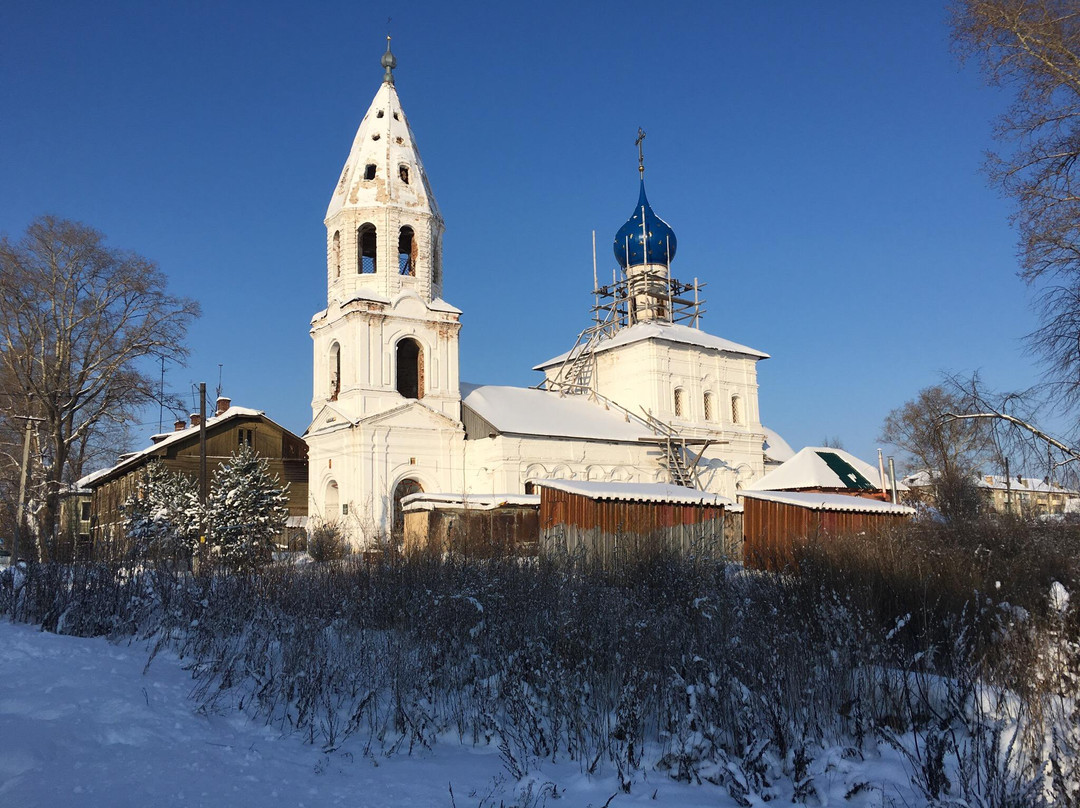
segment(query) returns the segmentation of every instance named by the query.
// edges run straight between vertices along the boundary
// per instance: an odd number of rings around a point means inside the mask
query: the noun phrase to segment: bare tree
[[[975,375],[969,379],[950,378],[948,383],[961,393],[962,408],[946,412],[941,416],[945,425],[960,421],[977,422],[989,442],[997,467],[1010,468],[1018,472],[1037,473],[1050,481],[1076,486],[1080,481],[1076,473],[1080,470],[1080,449],[1064,440],[1058,438],[1038,426],[1040,418],[1037,402],[1030,392],[1001,393],[988,390],[983,386],[979,377]]]
[[[1014,223],[1018,226],[1022,278],[1038,286],[1041,325],[1030,337],[1032,348],[1045,360],[1050,393],[1072,407],[1080,403],[1080,8],[1074,0],[956,0],[953,18],[954,41],[962,58],[976,58],[990,83],[1015,89],[1014,102],[998,123],[996,134],[1007,150],[990,155],[987,167],[993,182],[1017,202]]]
[[[140,360],[153,355],[181,362],[188,353],[182,343],[190,323],[200,313],[197,302],[167,294],[165,276],[152,261],[138,255],[106,246],[103,234],[83,224],[47,216],[34,221],[20,240],[0,239],[0,374],[7,382],[8,395],[0,398],[0,411],[10,419],[16,415],[32,415],[43,419],[39,433],[41,503],[38,518],[39,535],[50,540],[57,526],[60,486],[81,476],[83,464],[100,437],[130,421],[139,407],[155,399],[154,379],[142,369]]]
[[[962,517],[972,515],[979,506],[976,476],[982,466],[995,457],[994,446],[989,431],[976,421],[950,419],[945,416],[951,413],[967,413],[973,404],[960,388],[953,384],[939,384],[921,390],[916,398],[889,413],[882,428],[881,440],[900,449],[903,453],[902,462],[910,472],[923,471],[928,475],[935,502],[940,511],[948,517]]]

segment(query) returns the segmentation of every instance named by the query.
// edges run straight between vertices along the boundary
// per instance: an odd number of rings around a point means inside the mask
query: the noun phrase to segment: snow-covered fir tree
[[[136,558],[175,559],[185,558],[191,553],[197,540],[199,524],[199,502],[196,482],[188,476],[169,471],[162,463],[156,461],[148,464],[140,481],[137,492],[126,500],[123,506],[125,517],[125,532],[131,542],[131,555]]]
[[[269,473],[267,460],[259,456],[246,446],[242,446],[213,473],[207,504],[207,516],[210,527],[210,541],[220,554],[221,561],[231,568],[238,571],[255,569],[270,559],[273,546],[272,538],[283,529],[289,514],[287,492],[288,484],[282,485],[277,477]]]

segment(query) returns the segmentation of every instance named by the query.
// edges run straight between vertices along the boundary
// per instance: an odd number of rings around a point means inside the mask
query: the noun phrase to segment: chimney
[[[182,419],[177,419],[174,424],[174,431],[178,432],[186,429],[187,425],[186,421]]]
[[[216,403],[216,415],[221,416],[231,405],[231,399],[223,396],[218,396]]]
[[[196,427],[200,426],[201,419],[201,415],[198,413],[190,413],[190,423],[191,427]]]

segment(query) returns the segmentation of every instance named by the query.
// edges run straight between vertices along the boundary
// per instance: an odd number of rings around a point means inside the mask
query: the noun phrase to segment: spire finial
[[[642,180],[643,180],[644,174],[643,141],[646,135],[643,129],[639,127],[637,137],[635,143],[637,145],[639,153],[639,173]]]
[[[388,33],[387,38],[387,48],[381,60],[381,64],[385,69],[384,78],[384,82],[393,85],[394,83],[393,70],[396,66],[397,62],[395,57],[391,51],[391,37]]]

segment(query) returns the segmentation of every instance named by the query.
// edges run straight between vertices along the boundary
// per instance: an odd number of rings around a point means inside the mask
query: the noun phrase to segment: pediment
[[[352,426],[356,423],[331,403],[326,403],[318,412],[305,432],[304,435]]]
[[[391,409],[370,415],[362,419],[360,423],[371,426],[428,429],[432,428],[447,429],[463,429],[460,422],[447,416],[427,405],[421,400],[412,400]]]
[[[405,317],[418,318],[426,318],[429,314],[429,309],[426,303],[414,292],[409,291],[402,294],[393,301],[392,308],[394,314]]]

